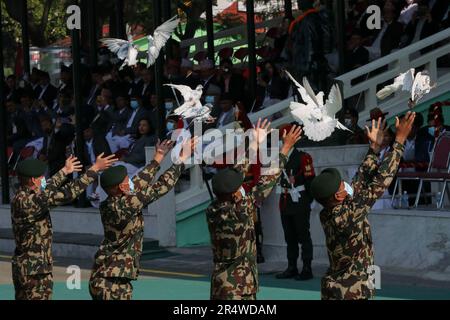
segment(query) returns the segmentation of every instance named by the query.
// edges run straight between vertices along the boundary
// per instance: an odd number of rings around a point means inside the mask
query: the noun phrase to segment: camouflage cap
[[[102,188],[105,189],[111,187],[116,186],[123,182],[123,181],[127,175],[127,169],[123,166],[119,165],[119,166],[112,167],[108,169],[103,172],[100,178],[100,183]]]
[[[244,181],[244,175],[236,170],[231,168],[226,168],[221,170],[215,175],[212,180],[212,185],[213,191],[216,195],[219,194],[228,194],[236,192],[242,185]]]
[[[34,177],[34,178],[43,176],[45,174],[47,167],[46,163],[36,159],[26,159],[28,160],[21,161],[17,166],[16,171],[19,176],[26,177]]]
[[[327,168],[322,171],[319,175],[314,178],[311,184],[311,192],[314,198],[318,200],[323,199],[327,199],[334,195],[339,189],[342,179],[340,174],[338,170],[334,168]]]

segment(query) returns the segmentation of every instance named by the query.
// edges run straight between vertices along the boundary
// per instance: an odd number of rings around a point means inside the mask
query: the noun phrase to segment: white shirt
[[[413,139],[409,140],[408,138],[405,143],[405,149],[403,155],[403,159],[406,161],[414,161],[415,159],[415,140]]]
[[[90,160],[92,164],[95,163],[96,159],[95,154],[93,148],[93,139],[89,140],[91,141],[86,141],[86,145],[88,150],[88,153]]]
[[[403,23],[401,24],[407,25],[412,19],[414,14],[417,12],[418,8],[418,4],[416,3],[412,3],[410,4],[404,8],[402,10],[398,19],[398,22]]]
[[[48,83],[46,86],[42,88],[41,92],[38,98],[38,100],[41,100],[49,85]]]

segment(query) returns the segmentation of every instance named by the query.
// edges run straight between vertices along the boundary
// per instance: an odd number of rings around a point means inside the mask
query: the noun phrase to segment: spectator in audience
[[[289,81],[285,77],[281,77],[280,73],[274,63],[270,61],[265,63],[263,71],[259,74],[258,79],[258,90],[259,94],[262,98],[262,104],[261,108],[267,107],[287,98],[289,90]]]
[[[429,154],[433,149],[434,143],[436,139],[442,132],[446,132],[450,131],[450,127],[444,124],[444,117],[442,111],[442,107],[437,104],[432,104],[429,109],[427,119],[429,124],[418,131],[415,145],[415,149],[416,161],[425,162],[429,162]]]
[[[93,128],[96,135],[101,135],[105,137],[110,130],[113,124],[114,118],[114,108],[112,102],[113,96],[111,90],[103,88],[100,95],[97,100],[97,113],[91,125]]]
[[[344,113],[344,118],[343,122],[346,127],[353,132],[344,131],[346,136],[345,144],[367,144],[368,142],[367,137],[365,132],[362,128],[358,126],[358,122],[359,118],[358,111],[352,108],[347,108]]]
[[[62,90],[58,95],[57,102],[55,106],[51,111],[51,114],[54,119],[58,117],[61,118],[62,121],[67,123],[69,121],[69,117],[73,115],[74,113],[73,96],[70,91],[66,90]]]
[[[203,86],[203,91],[206,92],[211,84],[215,84],[215,79],[216,71],[214,67],[214,62],[208,59],[204,59],[206,60],[201,61],[199,66],[200,76],[200,82]]]
[[[195,89],[201,82],[198,76],[194,73],[193,68],[194,70],[194,65],[192,61],[186,58],[183,58],[181,63],[180,70],[180,80],[179,80],[181,84],[186,85],[192,88],[193,89]]]
[[[35,104],[35,100],[33,98],[32,93],[25,92],[21,94],[20,101],[20,115],[24,120],[29,131],[32,137],[37,137],[41,136],[40,124],[36,114],[38,113],[33,110],[33,105]]]
[[[38,101],[42,101],[47,108],[52,108],[58,92],[57,88],[53,86],[50,82],[50,77],[49,73],[44,71],[40,71],[39,76],[39,82],[41,89],[41,90],[37,99]]]
[[[58,88],[58,94],[59,94],[63,92],[69,92],[73,90],[72,74],[72,70],[71,67],[67,67],[63,63],[60,68],[60,85]]]
[[[141,96],[138,94],[136,94],[131,96],[130,102],[130,106],[132,111],[130,116],[126,125],[125,133],[133,136],[134,135],[138,132],[139,122],[141,119],[149,117],[148,109],[147,111],[143,106]]]
[[[145,108],[150,109],[150,98],[153,93],[154,95],[154,91],[155,85],[153,79],[153,73],[154,73],[153,69],[149,69],[146,68],[141,71],[142,78],[142,88],[140,93]]]
[[[15,102],[19,102],[19,98],[20,94],[19,90],[17,86],[17,80],[15,75],[11,75],[6,78],[6,95],[5,100],[14,100]]]
[[[292,59],[291,64],[294,71],[294,75],[298,79],[302,79],[305,75],[311,81],[313,88],[323,90],[326,83],[326,77],[328,70],[328,65],[324,55],[324,43],[328,42],[327,37],[327,31],[329,22],[325,21],[314,6],[314,1],[310,0],[303,0],[299,3],[299,7],[302,13],[299,17],[292,22],[289,28],[290,39],[292,46]]]
[[[278,29],[277,35],[275,39],[274,40],[274,48],[278,53],[279,51],[279,57],[283,60],[287,61],[289,58],[287,51],[286,53],[289,36],[289,27],[293,20],[293,18],[291,17],[284,17]]]
[[[108,143],[104,137],[95,135],[94,130],[89,122],[85,120],[80,124],[83,134],[84,148],[81,149],[81,156],[80,161],[85,169],[92,165],[95,161],[98,155],[102,153],[106,155],[110,155],[111,151]],[[76,147],[73,148],[76,150]]]
[[[138,133],[137,134],[137,139],[132,146],[128,155],[124,156],[121,160],[127,168],[129,176],[130,175],[134,174],[138,169],[144,166],[146,162],[145,151],[145,147],[151,146],[155,146],[157,139],[152,129],[150,120],[148,118],[144,118],[139,121]]]
[[[450,9],[450,4],[448,0],[423,0],[424,4],[427,3],[428,6],[431,12],[432,20],[436,22],[438,24],[442,24],[443,20],[447,18],[448,18],[448,14]]]
[[[376,34],[369,50],[371,52],[372,58],[377,58],[382,57],[392,52],[392,50],[397,49],[399,46],[403,31],[403,25],[397,21],[396,7],[388,0],[383,8],[382,25],[381,30]]]
[[[164,66],[164,77],[167,82],[172,83],[178,83],[180,79],[180,63],[178,60],[174,59],[168,59],[168,60]]]
[[[231,94],[227,93],[223,93],[220,99],[219,106],[220,110],[217,111],[211,114],[217,114],[217,118],[213,115],[217,120],[216,121],[216,128],[221,128],[235,121],[235,112],[234,107],[235,102]]]
[[[361,32],[359,30],[355,30],[347,43],[346,51],[345,56],[345,62],[346,70],[349,71],[361,67],[369,62],[369,52],[363,45],[363,40]]]
[[[38,153],[38,159],[48,163],[48,176],[52,176],[57,173],[64,164],[66,160],[66,156],[65,152],[68,145],[70,144],[74,137],[74,126],[69,123],[62,123],[60,118],[57,119],[54,126],[50,116],[42,116],[40,120],[42,129],[44,135],[42,139],[42,147]]]
[[[406,27],[405,32],[402,38],[401,46],[403,47],[417,42],[439,31],[439,25],[433,19],[428,6],[424,5],[420,5],[417,11],[414,15],[410,23]],[[422,50],[421,53],[423,54],[427,52],[427,50]],[[429,48],[428,51],[432,49],[433,48]]]
[[[128,97],[128,95],[123,93],[119,93],[116,98],[116,108],[114,112],[112,132],[113,135],[124,135],[125,133],[127,123],[131,115],[130,104]]]
[[[223,59],[220,64],[220,68],[217,74],[216,81],[218,84],[222,93],[228,93],[233,97],[235,101],[245,101],[245,91],[244,93],[245,86],[245,82],[243,78],[240,74],[234,72],[233,65],[231,59]]]
[[[130,85],[129,95],[142,95],[142,90],[144,82],[142,78],[142,74],[145,69],[146,69],[146,65],[143,63],[138,63],[133,69],[134,77]]]
[[[23,147],[29,142],[32,137],[32,135],[27,124],[26,119],[23,115],[22,111],[18,109],[17,103],[13,100],[7,100],[5,104],[7,115],[8,120],[7,125],[8,145],[13,147],[14,154],[18,154]]]
[[[393,131],[389,128],[385,130],[385,132],[382,143],[380,147],[380,155],[378,160],[378,164],[380,164],[383,160],[386,155],[391,151],[393,143],[394,143],[395,135]]]
[[[33,92],[33,96],[37,98],[39,95],[41,90],[40,83],[39,84],[40,79],[39,75],[40,71],[35,67],[34,67],[29,77],[29,91]]]
[[[90,106],[95,106],[97,97],[100,95],[103,83],[104,82],[103,77],[103,73],[100,67],[97,67],[92,69],[91,77],[92,85],[91,89],[89,90],[89,94],[86,101],[86,104]]]

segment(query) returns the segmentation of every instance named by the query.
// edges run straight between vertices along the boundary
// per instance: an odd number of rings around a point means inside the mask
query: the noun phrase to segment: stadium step
[[[93,258],[104,236],[94,234],[82,233],[54,232],[53,237],[53,253],[55,257],[80,258]],[[143,259],[148,260],[158,257],[166,256],[171,254],[167,250],[159,246],[158,241],[150,238],[145,238],[143,245]],[[12,229],[8,228],[0,228],[0,251],[12,254],[15,247]]]

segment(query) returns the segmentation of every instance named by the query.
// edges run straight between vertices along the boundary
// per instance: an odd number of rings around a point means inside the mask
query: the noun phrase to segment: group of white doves
[[[297,88],[303,103],[293,101],[290,106],[292,117],[302,125],[305,134],[311,141],[321,141],[329,137],[336,128],[343,130],[352,131],[336,120],[336,115],[342,108],[343,103],[340,89],[337,84],[333,85],[324,103],[324,91],[316,94],[305,76],[302,86],[288,71],[284,71]],[[399,75],[392,84],[385,87],[376,94],[378,99],[382,100],[400,90],[411,93],[409,107],[415,106],[420,99],[430,92],[432,88],[430,77],[426,71],[415,73],[415,69],[411,68],[406,72]],[[184,100],[183,104],[174,110],[172,113],[190,121],[208,121],[212,119],[210,115],[212,108],[211,104],[202,105],[201,100],[203,93],[203,88],[200,84],[194,91],[189,86],[169,84],[165,84],[180,92]],[[125,66],[135,66],[139,60],[142,52],[134,43],[131,27],[127,24],[127,40],[110,38],[106,38],[99,40],[121,60],[124,60],[121,69]],[[181,19],[175,16],[158,27],[152,35],[148,35],[148,49],[146,55],[148,67],[155,63],[162,49],[179,24]]]

